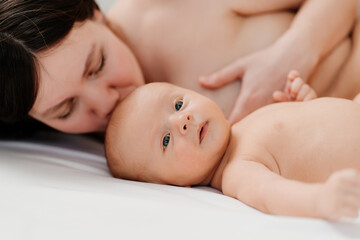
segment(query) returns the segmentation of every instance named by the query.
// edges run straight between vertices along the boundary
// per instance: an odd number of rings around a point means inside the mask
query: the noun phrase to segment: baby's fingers
[[[275,91],[272,96],[273,96],[273,100],[276,102],[283,102],[290,101],[289,97],[288,99],[288,94],[287,94],[282,91]]]
[[[340,212],[341,217],[350,218],[357,218],[359,215],[359,211],[358,209],[350,208],[346,208],[344,209],[343,209],[341,213]]]
[[[353,215],[348,217],[357,217],[360,206],[360,176],[359,172],[355,170],[351,170],[347,171],[346,170],[344,171],[345,175],[343,177],[342,183],[341,185],[343,190],[342,193],[343,199],[342,197],[342,202],[346,210],[347,208],[350,213],[351,211]]]
[[[343,206],[341,215],[344,217],[349,217],[354,218],[358,217],[359,213],[360,205],[360,198],[359,196],[349,195],[347,196],[345,196],[343,200]]]
[[[355,169],[350,168],[348,169],[344,169],[334,173],[333,175],[338,177],[342,182],[343,183],[342,186],[348,186],[347,190],[354,189],[358,189],[360,186],[360,173],[359,171]]]

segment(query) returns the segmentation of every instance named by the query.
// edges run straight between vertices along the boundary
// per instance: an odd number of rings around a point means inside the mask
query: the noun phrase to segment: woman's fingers
[[[241,59],[229,65],[212,74],[207,76],[203,76],[199,78],[199,82],[203,87],[210,88],[214,89],[222,87],[227,84],[237,80],[240,80],[244,74],[245,68],[243,65],[243,60],[242,62]]]
[[[245,99],[247,98],[242,95],[244,94],[240,94],[239,98],[238,98],[228,119],[229,123],[232,125],[239,121],[249,113],[251,112],[246,108]]]
[[[247,91],[245,90],[241,91],[239,96],[228,119],[231,125],[239,121],[247,115],[257,109],[272,102],[271,95],[267,98],[264,97],[267,93],[261,91],[261,89],[257,89],[254,91],[249,91],[250,88],[247,86],[242,89],[247,89]]]

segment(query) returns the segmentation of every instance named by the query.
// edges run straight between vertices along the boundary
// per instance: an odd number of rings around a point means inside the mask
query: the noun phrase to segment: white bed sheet
[[[174,239],[332,239],[360,239],[360,219],[350,222],[332,223],[315,219],[283,217],[266,215],[251,208],[208,187],[184,188],[113,179],[108,172],[103,152],[103,146],[94,140],[83,136],[71,136],[57,133],[49,136],[36,136],[38,140],[16,141],[0,141],[0,239],[8,240],[33,239],[39,240],[46,239]]]

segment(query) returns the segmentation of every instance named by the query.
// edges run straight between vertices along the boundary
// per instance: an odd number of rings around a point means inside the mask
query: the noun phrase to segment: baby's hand
[[[353,169],[347,169],[339,171],[332,174],[326,182],[325,181],[324,187],[319,193],[320,195],[317,202],[317,209],[322,217],[331,220],[337,220],[343,217],[349,217],[354,218],[358,217],[359,210],[360,206],[360,174],[357,170]]]
[[[278,102],[295,101],[306,101],[314,99],[318,96],[317,95],[314,90],[314,89],[304,82],[304,81],[300,76],[298,72],[293,70],[288,74],[288,78],[285,87],[283,91],[276,91],[273,93],[273,97],[274,101]]]

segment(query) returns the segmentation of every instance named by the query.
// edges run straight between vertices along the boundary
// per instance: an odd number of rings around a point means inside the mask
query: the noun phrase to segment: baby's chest
[[[288,125],[274,124],[265,128],[258,127],[257,131],[245,131],[242,135],[242,140],[238,142],[237,146],[238,150],[238,156],[251,156],[248,158],[261,163],[274,172],[286,178],[296,180],[308,182],[317,182],[326,180],[329,175],[333,172],[345,168],[356,168],[360,169],[360,162],[354,156],[360,156],[360,149],[353,136],[358,134],[351,133],[343,134],[339,131],[332,131],[327,128],[322,129],[319,125],[317,129],[304,124],[302,128],[300,123],[298,126],[292,124]]]
[[[258,112],[254,114],[255,116],[246,119],[233,127],[232,132],[233,149],[237,159],[245,157],[263,164],[271,170],[281,175],[286,172],[292,171],[292,169],[297,169],[302,168],[307,165],[307,161],[315,159],[310,157],[319,150],[313,145],[309,144],[309,136],[306,130],[302,133],[295,121],[289,121],[283,117],[270,114],[277,110],[272,108],[270,109],[263,109],[263,112]],[[314,139],[314,143],[318,140]]]

